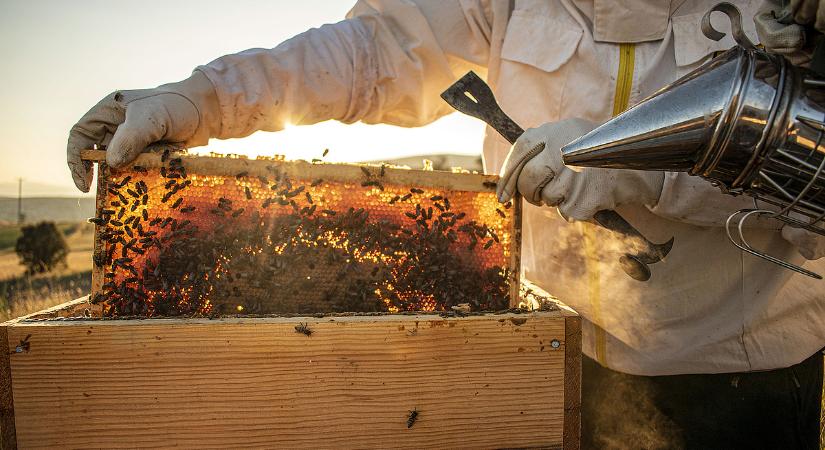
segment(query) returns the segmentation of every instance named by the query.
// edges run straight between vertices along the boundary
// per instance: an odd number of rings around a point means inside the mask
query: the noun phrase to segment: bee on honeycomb
[[[469,304],[473,310],[498,310],[508,308],[511,276],[508,263],[513,242],[509,210],[500,208],[489,188],[472,191],[401,185],[384,176],[393,169],[361,167],[359,175],[345,181],[293,175],[285,161],[249,161],[253,169],[233,172],[198,171],[202,164],[190,164],[195,158],[221,160],[201,157],[170,158],[167,154],[157,162],[104,176],[98,216],[93,218],[102,247],[95,255],[95,263],[103,272],[103,285],[93,296],[108,316],[203,316],[238,313],[251,314],[351,312],[448,311],[457,304]]]

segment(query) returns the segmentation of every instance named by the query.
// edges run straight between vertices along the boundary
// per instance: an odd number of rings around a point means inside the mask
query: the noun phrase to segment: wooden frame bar
[[[224,448],[231,447],[484,448],[578,448],[579,433],[581,333],[580,318],[564,306],[552,311],[443,317],[438,315],[340,315],[316,317],[114,320],[90,319],[86,298],[0,325],[0,338],[6,347],[0,366],[3,383],[1,426],[4,448],[59,447],[155,447]],[[312,332],[309,336],[295,331],[298,324],[306,324]],[[408,428],[409,411],[418,411],[417,420]]]

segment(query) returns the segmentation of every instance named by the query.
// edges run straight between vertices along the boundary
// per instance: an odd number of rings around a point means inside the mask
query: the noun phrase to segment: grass
[[[93,226],[85,223],[62,223],[57,226],[64,234],[70,249],[66,266],[50,273],[27,276],[24,267],[19,264],[19,260],[13,249],[16,238],[20,232],[17,226],[0,226],[0,322],[41,310],[88,294],[91,286],[91,278],[93,239]]]

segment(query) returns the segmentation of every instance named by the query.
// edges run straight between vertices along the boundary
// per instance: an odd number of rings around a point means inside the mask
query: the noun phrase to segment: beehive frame
[[[237,174],[244,174],[244,178],[265,180],[275,173],[296,180],[321,180],[325,183],[348,183],[352,185],[369,182],[380,184],[382,193],[385,186],[396,191],[413,187],[436,192],[448,192],[458,195],[476,192],[493,198],[497,177],[477,174],[411,170],[386,166],[341,164],[310,163],[303,161],[287,161],[267,159],[251,160],[244,157],[216,157],[177,155],[166,157],[156,154],[143,154],[132,165],[142,170],[164,168],[171,158],[177,158],[188,173],[199,177],[232,178]],[[506,226],[501,245],[505,252],[504,262],[509,271],[510,286],[509,290],[510,306],[518,304],[520,247],[521,235],[520,225],[521,219],[520,203],[515,201],[509,209],[493,207],[488,214],[495,210],[502,218],[494,217]],[[108,190],[117,184],[112,180],[123,179],[124,174],[136,174],[128,169],[119,173],[109,170],[104,161],[105,153],[101,151],[88,151],[83,153],[83,159],[99,163],[98,178],[97,216],[106,211]],[[105,226],[98,223],[95,235],[95,266],[93,270],[92,297],[96,295],[104,284],[105,266],[96,262],[103,260],[108,244],[100,237]],[[495,251],[499,243],[489,250]],[[251,194],[247,187],[247,199]],[[500,239],[494,236],[497,244]],[[482,248],[479,244],[476,253]]]

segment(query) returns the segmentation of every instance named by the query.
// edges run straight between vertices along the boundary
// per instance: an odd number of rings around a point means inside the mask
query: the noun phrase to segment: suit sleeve
[[[452,111],[438,95],[467,70],[477,70],[483,77],[489,56],[489,39],[492,19],[490,5],[484,0],[363,0],[358,2],[343,21],[306,31],[271,49],[253,49],[221,57],[206,65],[196,68],[209,78],[218,93],[221,123],[219,139],[244,137],[258,130],[275,131],[283,129],[286,124],[304,125],[329,120],[345,122],[385,123],[408,127],[425,125]]]

